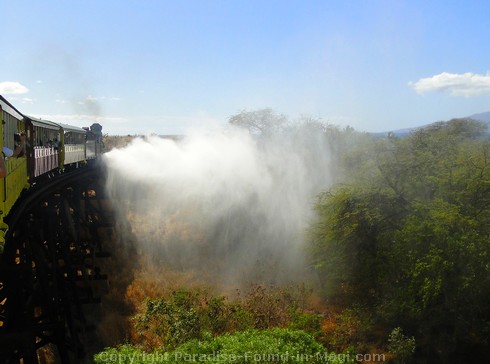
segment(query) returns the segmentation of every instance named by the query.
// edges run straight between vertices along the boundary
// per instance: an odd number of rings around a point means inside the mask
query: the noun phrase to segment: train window
[[[85,141],[85,135],[84,133],[72,132],[66,132],[65,135],[65,144],[83,144]]]
[[[14,135],[17,131],[17,121],[18,121],[15,117],[4,111],[2,112],[3,130],[3,145],[11,149],[15,149],[14,142]]]
[[[51,147],[58,141],[59,141],[59,132],[56,130],[43,128],[35,125],[34,130],[34,146]]]

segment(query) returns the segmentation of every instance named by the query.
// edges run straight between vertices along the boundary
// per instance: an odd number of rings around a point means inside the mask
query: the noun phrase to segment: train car
[[[56,172],[62,172],[67,169],[85,164],[88,159],[96,159],[101,149],[101,125],[95,124],[98,128],[95,132],[74,126],[54,122],[24,115],[20,112],[0,94],[0,110],[2,117],[2,123],[0,123],[0,147],[3,153],[0,159],[0,252],[1,254],[5,233],[8,227],[3,220],[9,213],[24,189],[29,188],[30,184],[41,181],[44,176],[50,177]],[[17,143],[16,138],[22,140],[24,138],[25,143]]]
[[[61,153],[60,158],[62,158],[62,162],[64,167],[71,166],[71,165],[78,166],[82,162],[86,162],[86,135],[87,131],[82,128],[65,124],[58,123],[63,130],[61,137]]]
[[[87,127],[88,128],[84,128],[86,131],[86,153],[85,155],[87,160],[91,160],[97,158],[97,137],[95,133],[93,132]]]
[[[49,344],[56,346],[61,361],[69,363],[72,358],[80,358],[84,351],[79,333],[85,322],[81,308],[82,303],[95,303],[93,292],[87,283],[106,278],[101,275],[94,259],[96,246],[102,251],[97,232],[102,215],[92,202],[97,195],[94,189],[101,192],[102,186],[96,163],[87,168],[71,169],[84,166],[88,158],[95,162],[102,142],[101,134],[64,124],[60,124],[24,115],[0,95],[0,112],[2,119],[0,126],[0,208],[0,362],[13,362],[38,363],[37,349]]]
[[[10,155],[7,151],[12,151],[16,149],[15,142],[15,135],[25,131],[25,122],[22,114],[4,98],[0,95],[0,109],[2,117],[2,123],[0,123],[0,134],[2,137],[0,140],[0,146],[2,149],[1,164],[3,177],[0,180],[0,243],[4,243],[4,234],[7,227],[3,220],[10,211],[24,189],[28,187],[27,162],[24,149],[23,154],[15,157]]]
[[[25,116],[25,121],[27,140],[27,144],[26,148],[27,154],[27,167],[30,180],[54,171],[63,166],[59,157],[59,147],[62,130],[61,126],[51,121],[36,118],[29,116]]]

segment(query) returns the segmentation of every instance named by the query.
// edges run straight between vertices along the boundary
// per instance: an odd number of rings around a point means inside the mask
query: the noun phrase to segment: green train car
[[[5,233],[8,227],[3,220],[8,214],[24,189],[29,187],[28,179],[27,160],[25,152],[20,156],[6,156],[8,150],[15,151],[15,135],[25,130],[25,121],[22,114],[2,97],[0,95],[0,107],[2,118],[2,122],[0,125],[0,131],[2,136],[1,143],[4,173],[4,177],[0,179],[0,250],[1,252]]]
[[[50,121],[24,115],[3,97],[0,94],[0,109],[2,117],[2,122],[0,126],[2,155],[0,161],[0,254],[3,250],[4,238],[8,227],[4,220],[18,200],[24,190],[29,188],[33,183],[49,183],[49,177],[73,168],[78,168],[97,158],[101,151],[102,141],[101,124],[93,124],[94,130]],[[19,143],[22,134],[25,143]]]

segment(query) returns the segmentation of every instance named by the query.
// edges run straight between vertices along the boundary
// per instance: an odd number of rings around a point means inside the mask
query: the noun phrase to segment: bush
[[[172,350],[179,345],[192,339],[201,339],[206,332],[214,336],[252,329],[265,329],[275,327],[289,327],[303,330],[318,337],[320,331],[319,316],[302,312],[299,306],[303,306],[300,296],[303,291],[290,288],[277,289],[260,286],[253,286],[243,300],[229,301],[225,296],[210,296],[207,292],[200,290],[177,290],[164,297],[147,299],[140,313],[134,317],[135,326],[137,333],[134,343],[144,345],[145,350],[151,350],[156,347],[162,347],[166,350]]]
[[[402,364],[407,363],[413,354],[415,350],[415,337],[408,337],[403,334],[403,330],[399,327],[395,327],[390,334],[388,341],[389,343],[388,347],[390,351],[394,356],[395,362]]]
[[[237,364],[246,363],[252,363],[256,364],[273,362],[290,363],[307,361],[312,363],[326,362],[336,364],[355,362],[346,354],[325,353],[324,347],[310,335],[300,330],[283,329],[275,328],[276,329],[260,330],[254,329],[234,334],[227,334],[215,337],[206,334],[202,340],[191,340],[181,345],[171,352],[165,352],[155,351],[151,353],[146,353],[138,348],[130,345],[123,345],[116,349],[110,348],[94,356],[95,363],[168,363],[211,362],[220,364],[231,363]]]
[[[328,319],[324,323],[322,340],[328,349],[336,351],[344,351],[350,348],[354,348],[358,353],[368,349],[366,345],[369,343],[374,344],[369,342],[370,337],[369,333],[373,332],[373,320],[368,311],[360,307],[353,307],[344,310],[337,314],[333,315]]]
[[[317,338],[322,334],[320,320],[321,322],[322,315],[301,312],[297,310],[292,310],[291,315],[292,322],[289,326],[289,328],[297,330],[302,330],[313,336]]]
[[[160,346],[166,349],[173,349],[178,345],[191,339],[201,337],[200,319],[199,293],[192,293],[188,291],[176,291],[167,299],[148,299],[146,303],[146,308],[144,312],[135,317],[137,331],[149,349]]]

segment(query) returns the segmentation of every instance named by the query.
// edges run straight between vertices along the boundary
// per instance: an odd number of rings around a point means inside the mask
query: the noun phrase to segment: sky
[[[490,1],[366,0],[362,1],[252,0],[0,0],[3,29],[0,56],[0,91],[21,113],[79,126],[88,126],[95,122],[102,124],[104,133],[120,135],[133,134],[185,134],[189,128],[225,124],[231,116],[240,112],[269,108],[294,120],[306,116],[320,119],[324,122],[371,132],[395,130],[490,111]]]

